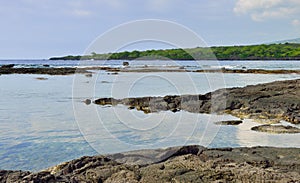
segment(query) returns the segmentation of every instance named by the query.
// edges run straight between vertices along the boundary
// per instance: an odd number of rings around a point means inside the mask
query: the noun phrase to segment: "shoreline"
[[[225,73],[248,74],[300,74],[300,70],[287,70],[283,69],[277,70],[253,69],[228,69],[224,68],[216,69],[208,69],[188,70],[183,67],[164,67],[166,68],[158,67],[147,67],[149,66],[141,67],[128,67],[120,68],[101,66],[93,67],[85,67],[81,68],[73,67],[51,68],[13,68],[0,67],[0,75],[17,74],[35,74],[58,75],[62,75],[83,74],[87,74],[93,72],[91,71],[103,70],[107,72],[112,72],[116,73],[123,72],[134,72],[139,73],[146,72],[144,73],[167,72],[177,72],[198,73],[222,73],[227,74]]]
[[[52,57],[48,60],[79,60],[84,59],[93,60],[143,60],[148,59],[152,60],[156,59],[167,60],[299,60],[300,58],[298,53],[300,46],[300,44],[294,43],[288,43],[286,44],[260,44],[258,45],[220,46],[203,47],[189,48],[161,49],[159,50],[141,50],[127,51],[111,53],[96,53],[94,52],[90,54],[80,55],[70,55],[58,57]]]
[[[17,74],[37,74],[56,75],[69,75],[77,73],[89,73],[88,71],[84,69],[74,68],[6,68],[0,67],[0,75]]]
[[[87,156],[67,162],[58,165],[39,172],[0,170],[0,183],[5,182],[89,182],[152,182],[158,181],[169,182],[173,181],[182,182],[209,182],[213,181],[220,182],[240,181],[261,182],[275,181],[282,182],[297,182],[300,178],[300,148],[253,147],[225,148],[207,148],[196,145],[192,146],[172,147],[164,149],[154,149],[142,150],[105,155]],[[229,109],[222,111],[245,118],[261,118],[264,122],[270,118],[274,118],[274,120],[283,119],[292,120],[296,119],[295,124],[299,124],[299,108],[297,104],[300,103],[298,94],[300,85],[300,79],[293,80],[277,81],[270,83],[248,86],[241,88],[234,88],[222,89],[202,95],[169,96],[161,97],[146,97],[116,100],[109,97],[98,101],[107,105],[128,104],[129,108],[139,109],[144,112],[154,112],[158,110],[185,110],[194,112],[200,109],[194,99],[196,96],[196,101],[201,101],[204,112],[209,110],[205,109],[210,106],[208,101],[214,96],[223,100],[216,100],[216,102],[221,102],[226,98]],[[16,74],[36,74],[65,75],[77,73],[77,68],[20,68],[5,68],[7,73]],[[91,74],[92,70],[104,70],[110,73],[127,72],[109,67],[91,67],[87,68],[80,68],[78,73],[85,74]],[[292,74],[286,70],[273,71],[260,70],[252,73],[257,74]],[[162,106],[152,106],[146,102],[155,99],[161,104],[166,103],[167,107]],[[237,73],[235,70],[220,69],[211,71],[212,72]],[[180,107],[175,101],[186,101],[186,107],[180,103]],[[211,106],[223,106],[223,103],[215,103]],[[175,70],[174,72],[192,72],[179,69],[184,71],[179,71]],[[164,72],[156,69],[150,72]],[[148,107],[155,107],[153,110]]]
[[[35,173],[27,171],[0,170],[0,182],[78,182],[137,182],[178,182],[209,182],[214,181],[218,182],[237,181],[264,182],[272,181],[273,182],[297,182],[300,178],[300,157],[299,159],[300,148],[253,147],[227,148],[206,148],[202,146],[194,145],[173,147],[161,149],[157,149],[139,150],[107,155],[85,156]]]
[[[145,59],[141,58],[133,59],[112,59],[108,58],[100,59],[80,59],[82,58],[76,59],[63,59],[63,57],[57,57],[59,58],[53,57],[48,59],[43,59],[41,60],[52,61],[114,61],[118,60],[123,61],[153,61],[157,60],[168,61],[170,60],[175,61],[196,61],[194,62],[201,61],[263,61],[261,60],[268,61],[300,61],[300,57],[298,58],[292,58],[294,57],[288,58],[283,58],[285,57],[279,58],[243,58],[238,58],[218,59],[212,58],[194,59],[178,59],[160,58],[151,58],[146,57]],[[17,59],[11,59],[14,60],[19,60]],[[4,60],[8,60],[6,59],[1,59]],[[38,60],[40,59],[35,59]]]

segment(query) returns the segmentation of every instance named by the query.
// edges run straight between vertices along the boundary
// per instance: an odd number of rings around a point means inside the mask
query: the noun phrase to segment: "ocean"
[[[298,61],[287,60],[281,61],[280,60],[276,61],[256,61],[258,60],[250,61],[252,60],[246,61],[186,61],[180,61],[168,60],[164,61],[158,60],[151,60],[145,61],[133,60],[129,62],[131,67],[137,67],[146,65],[151,66],[184,66],[187,68],[202,69],[223,67],[231,69],[241,69],[245,68],[250,69],[262,69],[271,70],[284,69],[295,70],[300,68],[300,62]],[[43,67],[43,65],[48,65],[52,67],[67,67],[82,66],[80,67],[89,66],[98,66],[121,67],[124,60],[110,60],[106,61],[88,60],[81,60],[77,61],[71,60],[0,60],[0,65],[11,64],[15,64],[15,67]]]

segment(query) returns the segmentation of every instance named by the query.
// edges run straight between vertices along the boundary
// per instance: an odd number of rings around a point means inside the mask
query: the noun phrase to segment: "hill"
[[[276,41],[269,44],[278,44],[293,43],[300,44],[300,38],[295,38],[297,39],[292,39],[284,40]]]

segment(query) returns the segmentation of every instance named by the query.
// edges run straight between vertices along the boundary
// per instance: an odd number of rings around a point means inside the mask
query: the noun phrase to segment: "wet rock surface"
[[[181,66],[182,67],[174,67],[158,68],[154,67],[134,68],[124,68],[117,70],[120,72],[186,72],[205,73],[227,73],[246,74],[300,74],[300,70],[282,70],[284,69],[278,70],[274,70],[254,69],[245,69],[247,68],[239,69],[229,69],[225,68],[217,69],[208,69],[192,70],[188,70]]]
[[[238,125],[244,122],[241,120],[229,120],[227,121],[220,121],[215,123],[215,124],[220,125]]]
[[[57,75],[66,75],[78,73],[90,73],[84,69],[72,68],[50,68],[46,67],[40,68],[17,68],[3,67],[4,66],[0,67],[0,74],[38,74]]]
[[[10,64],[8,65],[2,65],[0,68],[0,75],[3,74],[38,74],[57,75],[68,75],[77,73],[81,73],[86,75],[88,77],[92,77],[92,75],[90,71],[88,70],[102,70],[118,74],[118,73],[120,70],[121,69],[115,68],[101,66],[95,67],[87,67],[83,68],[69,67],[55,68],[51,68],[50,65],[43,65],[43,67],[35,68],[29,68],[31,67],[25,68],[16,68],[14,64]]]
[[[273,70],[255,69],[245,69],[247,68],[241,69],[229,69],[223,68],[219,70],[197,70],[193,72],[213,72],[230,73],[236,73],[241,74],[245,73],[252,74],[294,74],[300,74],[300,71],[298,70]]]
[[[2,65],[0,68],[12,68],[16,65],[14,64],[9,64],[5,65]]]
[[[48,78],[42,77],[38,77],[34,79],[41,80],[48,80]]]
[[[119,68],[103,66],[97,66],[82,68],[71,67],[61,68],[52,68],[47,64],[41,65],[44,67],[36,68],[19,68],[15,67],[15,64],[11,64],[5,65],[0,66],[0,74],[38,74],[61,75],[65,75],[79,73],[90,73],[86,70],[105,70],[111,74],[116,75],[120,72],[142,72],[146,73],[151,72],[183,72],[206,73],[226,73],[249,74],[300,74],[300,70],[275,70],[253,69],[228,69],[224,68],[220,69],[211,69],[205,70],[207,69],[197,70],[187,70],[183,67],[167,67],[165,68],[149,67],[146,65],[141,68],[134,68],[128,67],[130,63],[124,62],[124,68]],[[89,74],[86,76],[90,76]]]
[[[262,125],[260,126],[256,126],[251,128],[251,130],[260,132],[275,133],[279,134],[282,133],[300,133],[300,129],[295,127],[290,126],[276,125]]]
[[[297,182],[300,178],[300,149],[294,148],[275,148],[269,147],[235,148],[208,149],[201,146],[184,146],[182,147],[174,147],[163,149],[134,151],[104,156],[101,155],[89,157],[83,157],[48,169],[40,172],[34,173],[19,171],[0,171],[0,182],[97,182],[230,182],[234,181],[243,182]]]
[[[94,101],[95,104],[104,105],[115,105],[122,104],[130,107],[129,108],[143,111],[146,113],[165,111],[169,110],[175,112],[182,110],[194,113],[228,113],[241,118],[255,119],[263,123],[276,123],[283,120],[296,124],[300,124],[300,79],[296,80],[278,81],[264,84],[252,85],[241,88],[234,88],[222,89],[202,95],[189,95],[157,97],[151,97],[129,98],[122,99],[106,98],[101,98]]]

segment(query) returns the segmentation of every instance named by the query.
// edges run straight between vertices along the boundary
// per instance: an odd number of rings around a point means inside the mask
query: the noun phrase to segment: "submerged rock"
[[[118,75],[120,73],[116,72],[112,72],[108,73],[108,75]]]
[[[41,80],[48,80],[48,78],[42,77],[38,77],[34,79]]]
[[[220,125],[238,125],[244,122],[241,120],[229,120],[227,121],[220,121],[215,123],[215,124]]]
[[[208,149],[204,147],[195,145],[195,146],[172,147],[164,149],[142,150],[114,154],[105,156],[101,155],[95,156],[87,156],[61,164],[43,171],[35,173],[18,171],[0,171],[0,183],[9,182],[71,182],[75,183],[84,182],[233,182],[297,182],[300,178],[300,149],[294,148],[278,148],[264,147],[242,148],[230,148]]]
[[[87,77],[92,77],[93,76],[92,73],[88,73],[84,75]]]
[[[129,62],[125,61],[124,63],[123,61],[123,66],[129,66]]]
[[[89,105],[93,102],[92,101],[91,99],[87,99],[83,102],[87,105]]]
[[[251,128],[251,130],[260,132],[275,133],[279,134],[282,133],[300,133],[300,129],[295,127],[290,126],[276,125],[262,125],[260,126],[256,126]]]

